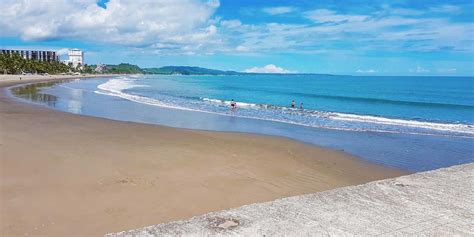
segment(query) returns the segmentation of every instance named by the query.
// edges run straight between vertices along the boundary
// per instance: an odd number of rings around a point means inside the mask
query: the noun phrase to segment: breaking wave
[[[151,97],[134,94],[131,89],[139,87],[146,87],[143,85],[137,85],[137,78],[119,78],[111,79],[104,83],[99,85],[96,93],[119,97],[133,102],[162,107],[167,108],[202,112],[215,114],[264,120],[294,124],[311,127],[342,130],[413,134],[447,136],[470,137],[474,137],[474,126],[469,124],[445,123],[381,117],[370,115],[361,115],[321,111],[306,109],[296,109],[266,104],[251,103],[236,101],[237,105],[237,111],[231,111],[229,108],[231,101],[209,98],[196,98],[182,97],[156,93]]]

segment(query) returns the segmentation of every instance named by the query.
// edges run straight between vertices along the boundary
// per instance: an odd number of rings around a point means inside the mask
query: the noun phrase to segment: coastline
[[[122,74],[93,74],[71,75],[16,75],[4,74],[0,74],[0,87],[6,87],[18,84],[22,84],[32,82],[42,82],[54,80],[77,79],[95,78],[120,76]]]
[[[67,113],[17,101],[3,94],[4,87],[22,83],[93,77],[89,76],[61,76],[25,77],[20,81],[14,77],[7,79],[0,77],[0,119],[1,189],[0,233],[10,236],[36,235],[59,236],[68,235],[73,227],[82,226],[79,234],[94,236],[116,231],[186,218],[209,212],[296,195],[311,193],[403,175],[404,172],[372,164],[341,152],[300,143],[284,138],[247,134],[190,130],[110,120]],[[115,75],[97,75],[105,77]]]

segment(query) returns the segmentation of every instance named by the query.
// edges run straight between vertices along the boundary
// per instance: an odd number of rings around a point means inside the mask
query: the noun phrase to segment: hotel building
[[[71,49],[68,51],[68,55],[69,59],[64,61],[65,64],[73,63],[71,64],[75,67],[77,67],[79,65],[83,65],[84,63],[84,53],[79,49]]]
[[[17,54],[26,59],[40,61],[49,61],[47,62],[55,61],[59,61],[59,57],[55,51],[51,51],[31,50],[20,50],[4,49],[0,49],[0,53],[3,54],[9,54],[9,55],[13,54]]]

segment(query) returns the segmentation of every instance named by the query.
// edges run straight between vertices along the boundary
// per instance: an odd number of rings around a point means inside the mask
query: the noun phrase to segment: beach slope
[[[69,235],[88,236],[100,236],[107,233],[186,218],[201,214],[284,197],[315,192],[402,175],[403,172],[371,164],[341,152],[311,146],[281,138],[243,134],[196,131],[116,121],[70,114],[22,102],[7,96],[4,88],[0,88],[1,92],[0,99],[0,232],[2,236],[65,236]],[[0,87],[10,86],[20,82],[13,79],[0,82]]]
[[[135,230],[109,234],[108,237],[135,236],[212,236],[216,235],[227,236],[249,236],[253,235],[262,236],[472,236],[474,232],[474,225],[472,221],[474,217],[474,193],[472,186],[474,182],[474,163],[472,163],[379,181],[312,194],[281,199],[270,202],[249,205],[234,209],[202,215],[186,220],[168,223]]]

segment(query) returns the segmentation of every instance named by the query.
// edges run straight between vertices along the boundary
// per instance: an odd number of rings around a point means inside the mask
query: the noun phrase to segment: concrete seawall
[[[361,185],[341,188],[323,192],[281,199],[270,202],[248,205],[233,209],[216,212],[194,217],[187,220],[177,221],[123,232],[107,234],[108,237],[129,236],[195,235],[199,236],[210,235],[271,235],[419,235],[454,236],[452,235],[474,236],[474,163],[441,169],[373,182]]]

